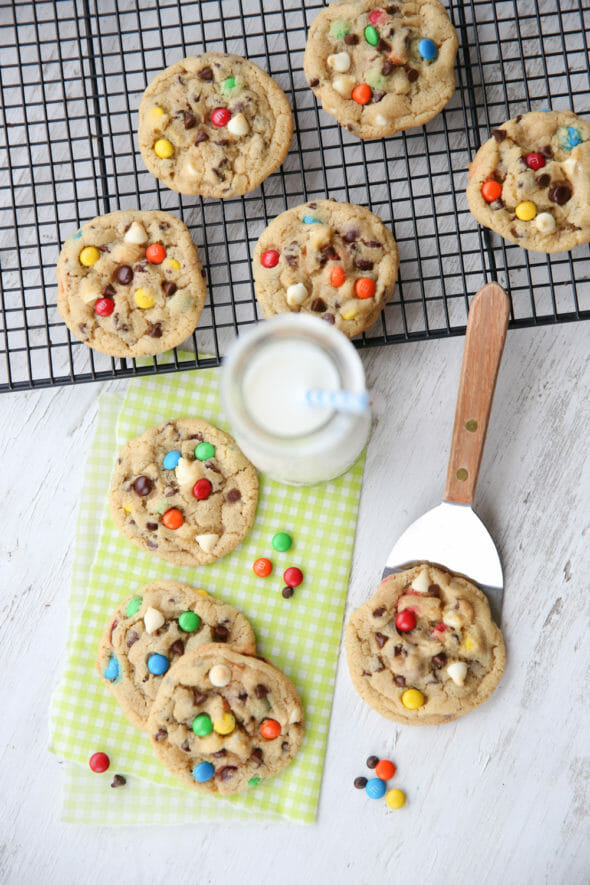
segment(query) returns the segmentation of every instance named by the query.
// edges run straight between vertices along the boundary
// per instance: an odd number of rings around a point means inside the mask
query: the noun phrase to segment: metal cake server
[[[459,389],[444,498],[443,502],[413,522],[395,544],[390,553],[382,577],[407,569],[421,562],[428,562],[464,576],[478,585],[487,595],[494,619],[499,625],[504,590],[502,566],[494,543],[484,524],[474,512],[472,506],[485,440],[497,376],[504,346],[509,318],[510,304],[507,294],[497,283],[487,283],[474,296],[469,311]]]

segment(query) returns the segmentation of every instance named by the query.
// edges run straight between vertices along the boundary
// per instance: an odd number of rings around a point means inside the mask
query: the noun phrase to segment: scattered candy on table
[[[167,657],[158,653],[153,653],[148,659],[147,666],[149,671],[154,675],[163,675],[169,669],[169,662]]]
[[[405,805],[406,799],[405,793],[401,790],[396,788],[388,791],[386,795],[386,802],[389,808],[395,810],[399,809]]]
[[[294,595],[294,591],[292,587],[286,586],[282,589],[282,594],[283,598],[287,599],[292,597]]]
[[[303,573],[299,568],[295,567],[290,567],[285,570],[283,575],[283,579],[288,587],[292,588],[296,588],[302,583],[303,579]]]
[[[386,791],[385,783],[379,778],[375,777],[368,780],[365,787],[365,790],[368,796],[373,799],[377,799],[382,798]]]
[[[388,807],[392,809],[399,809],[405,804],[406,800],[405,794],[400,789],[392,789],[387,791],[386,781],[392,778],[396,773],[396,766],[391,760],[385,759],[372,755],[367,758],[366,763],[367,767],[375,770],[376,776],[369,779],[363,776],[356,777],[353,782],[354,787],[359,790],[364,789],[368,797],[374,799],[380,799],[385,795]]]
[[[89,765],[92,771],[96,773],[103,773],[109,768],[110,764],[109,756],[103,752],[97,752],[92,754],[89,760]]]
[[[385,781],[389,780],[395,775],[396,767],[390,760],[382,759],[377,764],[375,768],[375,772],[378,778]]]
[[[354,787],[358,789],[364,789],[366,786],[367,782],[367,778],[363,776],[360,776],[354,779]]]
[[[366,763],[367,767],[370,769],[375,769],[379,761],[379,757],[372,755],[367,758]]]
[[[266,558],[263,557],[256,559],[252,567],[255,574],[259,577],[267,577],[271,574],[273,566],[271,561]]]
[[[111,784],[111,788],[117,788],[126,785],[126,778],[119,774],[115,774],[115,775]]]
[[[292,545],[292,537],[287,533],[282,531],[275,534],[272,538],[272,545],[275,550],[279,552],[284,552],[289,550]]]

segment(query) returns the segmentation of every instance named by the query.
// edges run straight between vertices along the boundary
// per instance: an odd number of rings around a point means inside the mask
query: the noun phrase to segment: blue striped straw
[[[312,407],[322,407],[355,414],[362,414],[369,410],[370,402],[368,392],[355,392],[344,390],[327,390],[315,388],[305,390],[305,402]]]

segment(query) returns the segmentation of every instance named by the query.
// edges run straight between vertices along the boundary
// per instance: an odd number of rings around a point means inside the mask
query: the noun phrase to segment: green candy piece
[[[255,786],[259,784],[262,780],[262,779],[263,778],[254,776],[255,777],[250,778],[248,782],[249,786]]]
[[[192,724],[193,733],[200,737],[206,737],[213,731],[213,725],[211,719],[208,714],[202,713],[195,717]]]
[[[280,552],[284,552],[290,549],[292,543],[292,539],[288,533],[284,532],[278,532],[273,536],[272,541],[272,546],[276,551]]]
[[[365,39],[371,46],[376,46],[379,41],[379,35],[375,27],[370,25],[365,28],[364,34]]]
[[[139,610],[141,606],[143,601],[141,596],[137,595],[132,598],[128,603],[126,607],[125,612],[127,617],[131,617],[136,614]]]
[[[224,80],[222,87],[225,90],[231,90],[235,88],[236,84],[235,77],[231,76]]]
[[[203,461],[207,460],[215,456],[215,447],[211,443],[205,442],[200,442],[196,447],[194,453],[197,460]]]
[[[383,85],[383,79],[380,68],[374,68],[367,71],[365,77],[365,82],[375,91],[380,90]]]
[[[331,37],[338,40],[342,40],[346,35],[350,33],[351,28],[351,24],[348,20],[342,19],[334,20],[330,26],[329,32]]]
[[[199,627],[201,623],[201,619],[198,614],[192,611],[185,611],[180,616],[178,621],[180,629],[186,632],[195,632]]]

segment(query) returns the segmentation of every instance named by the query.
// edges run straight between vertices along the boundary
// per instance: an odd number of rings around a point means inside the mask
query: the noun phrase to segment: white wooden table
[[[365,706],[353,691],[343,655],[340,660],[318,819],[314,826],[215,824],[162,828],[96,829],[59,822],[62,764],[47,751],[47,707],[63,663],[67,628],[67,605],[77,504],[101,390],[121,389],[133,380],[3,396],[0,401],[3,513],[0,562],[2,595],[0,752],[1,756],[0,881],[12,885],[122,882],[126,883],[415,883],[464,885],[587,884],[590,874],[590,726],[589,679],[590,469],[587,457],[590,422],[589,324],[509,332],[475,506],[497,541],[505,567],[506,585],[503,626],[508,650],[508,667],[497,692],[483,707],[453,724],[415,729],[393,725]],[[449,340],[376,349],[362,354],[370,382],[385,401],[369,448],[349,595],[349,612],[372,593],[393,540],[413,518],[438,501],[442,493],[463,341]],[[352,788],[353,777],[366,773],[365,758],[372,753],[394,759],[409,803],[395,813]]]

